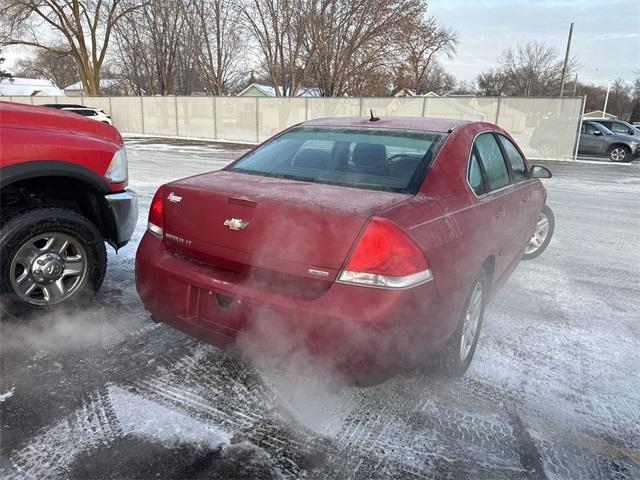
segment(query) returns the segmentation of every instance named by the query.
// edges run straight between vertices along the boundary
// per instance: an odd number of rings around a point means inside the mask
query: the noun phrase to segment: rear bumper
[[[368,384],[377,382],[399,370],[419,362],[439,349],[454,330],[457,316],[436,293],[434,282],[429,282],[401,292],[333,283],[323,295],[313,300],[302,300],[255,288],[246,277],[242,278],[236,273],[217,269],[180,257],[167,250],[162,240],[147,232],[143,238],[136,255],[136,286],[143,303],[155,318],[206,342],[229,349],[258,361],[269,359],[287,364],[300,362],[325,367],[332,373],[338,372],[350,383]]]
[[[131,190],[126,190],[122,192],[104,195],[108,203],[114,220],[115,228],[115,238],[111,239],[116,249],[127,244],[134,232],[138,217],[138,200],[135,192]]]

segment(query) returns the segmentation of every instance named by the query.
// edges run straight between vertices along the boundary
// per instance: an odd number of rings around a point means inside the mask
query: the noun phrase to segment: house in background
[[[416,91],[408,88],[403,88],[399,90],[393,95],[396,97],[413,97],[417,96],[417,95]]]
[[[589,112],[584,114],[582,118],[590,118],[605,119],[603,118],[610,119],[617,119],[617,116],[609,113],[606,113],[601,110],[597,110],[595,111]]]
[[[3,80],[0,84],[0,96],[63,96],[65,95],[64,91],[56,86],[51,80],[45,79],[37,79],[17,77]]]
[[[108,96],[125,96],[138,95],[138,90],[132,82],[126,79],[100,79],[100,94]],[[81,81],[65,87],[64,92],[69,96],[77,96],[86,95]]]
[[[272,86],[255,83],[252,83],[240,92],[237,96],[250,97],[276,97],[276,88]],[[322,97],[321,93],[319,89],[314,87],[301,87],[296,97]],[[283,88],[278,87],[279,91],[281,92]]]

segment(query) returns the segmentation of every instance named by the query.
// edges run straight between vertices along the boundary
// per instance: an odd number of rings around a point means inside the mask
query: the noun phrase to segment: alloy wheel
[[[538,218],[535,230],[531,239],[524,253],[528,255],[535,252],[543,246],[548,235],[550,226],[549,220],[545,213],[541,212]]]
[[[24,243],[15,255],[10,265],[10,281],[15,293],[22,301],[32,305],[45,306],[61,303],[76,293],[82,285],[87,273],[88,265],[86,252],[79,240],[72,236],[61,232],[48,232],[33,237]]]
[[[460,359],[463,363],[467,358],[472,348],[479,330],[478,330],[483,304],[483,289],[482,282],[478,281],[474,287],[470,299],[465,315],[460,345]]]
[[[614,161],[618,162],[624,160],[627,154],[626,150],[624,148],[620,147],[616,147],[611,151],[610,158]]]

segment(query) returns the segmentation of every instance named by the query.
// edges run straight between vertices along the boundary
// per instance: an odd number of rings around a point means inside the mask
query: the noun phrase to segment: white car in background
[[[97,108],[91,107],[87,107],[82,105],[76,104],[46,104],[47,107],[56,108],[60,110],[69,111],[81,115],[91,119],[112,125],[112,121],[110,116],[106,114],[103,110]]]

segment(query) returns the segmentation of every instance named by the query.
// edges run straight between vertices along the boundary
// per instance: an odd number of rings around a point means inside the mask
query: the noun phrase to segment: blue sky
[[[621,77],[629,81],[635,77],[633,71],[640,71],[640,1],[558,0],[525,1],[483,0],[473,1],[453,0],[429,0],[429,9],[442,23],[457,31],[460,39],[457,56],[452,60],[443,59],[443,65],[460,80],[473,80],[479,72],[495,65],[495,58],[506,48],[531,41],[541,41],[554,45],[563,57],[570,23],[575,23],[571,50],[581,64],[578,73],[580,81],[605,85],[609,79]]]

